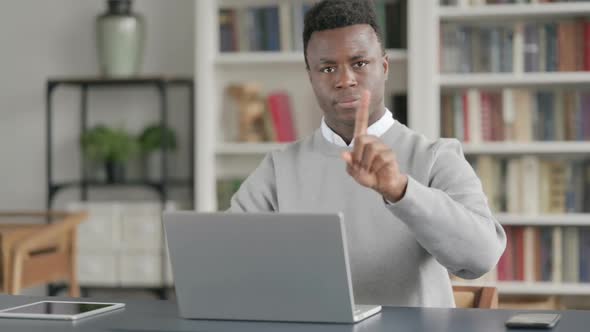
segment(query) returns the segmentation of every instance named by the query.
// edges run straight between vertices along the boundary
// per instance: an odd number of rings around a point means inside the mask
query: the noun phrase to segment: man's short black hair
[[[317,3],[306,13],[304,21],[303,39],[305,60],[307,66],[307,46],[313,32],[340,28],[358,24],[367,24],[371,26],[375,32],[383,50],[384,50],[381,31],[377,21],[373,0],[324,0]]]

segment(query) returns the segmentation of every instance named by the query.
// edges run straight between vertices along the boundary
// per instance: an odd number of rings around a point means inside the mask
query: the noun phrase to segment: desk
[[[220,321],[183,320],[177,317],[176,303],[168,301],[125,301],[127,305],[126,309],[74,322],[39,320],[0,319],[0,331],[24,332],[33,331],[53,332],[62,331],[101,331],[124,332],[155,331],[178,332],[227,332],[231,331],[248,332],[284,332],[312,331],[325,332],[368,332],[372,331],[381,332],[418,332],[422,331],[433,332],[486,332],[507,331],[502,323],[517,311],[509,310],[457,309],[409,308],[401,308],[385,307],[381,313],[355,325],[339,324],[313,324],[291,323]],[[590,324],[590,313],[583,311],[563,311],[561,321],[553,331],[587,331]],[[47,298],[0,295],[0,309],[15,305],[19,305],[42,300]],[[68,300],[63,298],[51,298],[55,299]]]

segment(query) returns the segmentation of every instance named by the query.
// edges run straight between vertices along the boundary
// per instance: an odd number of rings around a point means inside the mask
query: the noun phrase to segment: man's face
[[[369,111],[369,123],[373,123],[383,114],[384,108],[383,98],[384,92],[384,86],[388,71],[388,58],[382,54],[382,49],[375,32],[370,25],[363,24],[322,31],[317,31],[312,34],[307,47],[307,59],[309,66],[308,72],[310,80],[319,104],[323,111],[327,124],[334,130],[340,134],[346,133],[354,128],[355,113],[359,107],[362,91],[367,90],[371,91],[371,99]]]

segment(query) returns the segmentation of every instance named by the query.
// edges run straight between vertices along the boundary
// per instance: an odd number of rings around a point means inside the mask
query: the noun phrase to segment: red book
[[[588,21],[584,21],[583,25],[583,29],[584,61],[584,70],[589,71],[590,71],[590,21],[586,20]]]
[[[491,111],[491,129],[492,141],[504,141],[504,123],[502,111],[502,95],[499,93],[490,93]]]
[[[498,279],[500,281],[508,281],[513,280],[513,257],[512,234],[512,227],[506,226],[504,228],[506,236],[507,241],[505,250],[500,259],[497,265]]]
[[[481,95],[481,125],[482,135],[483,141],[493,141],[492,126],[492,105],[491,97],[490,93],[482,92]]]
[[[470,141],[469,120],[469,114],[468,97],[467,92],[464,92],[462,97],[463,105],[463,128],[464,132],[463,139],[466,143]]]
[[[294,125],[292,119],[292,113],[290,101],[288,94],[281,92],[270,93],[267,99],[268,103],[268,107],[276,134],[276,138],[278,142],[293,142],[296,138]]]
[[[525,265],[524,258],[524,227],[515,227],[513,230],[513,237],[514,267],[514,280],[523,281],[524,279],[524,271]]]

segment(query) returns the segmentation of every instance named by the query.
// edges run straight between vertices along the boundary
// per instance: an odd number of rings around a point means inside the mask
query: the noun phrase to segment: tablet
[[[0,317],[11,318],[42,319],[71,320],[75,320],[96,315],[118,309],[122,308],[126,305],[122,303],[81,302],[59,301],[41,301],[14,307],[7,308],[0,310]]]

